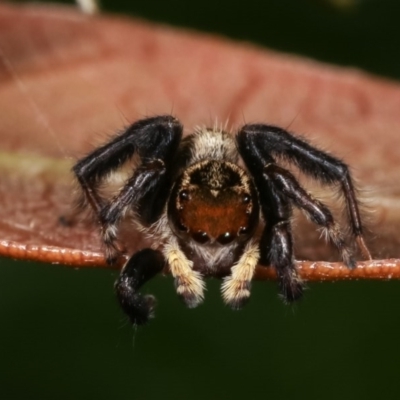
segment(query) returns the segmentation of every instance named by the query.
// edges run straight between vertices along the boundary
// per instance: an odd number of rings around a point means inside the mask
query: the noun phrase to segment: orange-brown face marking
[[[245,239],[253,232],[258,220],[258,204],[252,182],[243,169],[232,163],[214,160],[206,160],[193,165],[185,171],[177,188],[175,200],[171,203],[170,216],[174,227],[182,238],[191,238],[201,244],[216,242],[223,245],[228,244],[237,239]]]
[[[205,243],[209,240],[215,240],[222,244],[227,244],[234,240],[238,235],[246,233],[249,227],[251,210],[250,197],[248,194],[238,193],[230,189],[220,191],[215,195],[206,189],[199,189],[191,191],[187,196],[187,199],[182,199],[181,204],[181,210],[179,210],[180,222],[186,228],[193,239],[201,243]]]

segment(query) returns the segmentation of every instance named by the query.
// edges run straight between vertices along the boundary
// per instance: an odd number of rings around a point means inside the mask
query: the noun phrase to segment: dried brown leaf
[[[75,190],[70,169],[74,161],[128,123],[144,116],[173,112],[189,130],[199,124],[213,124],[216,119],[234,127],[250,121],[276,124],[305,135],[321,146],[342,157],[352,168],[370,212],[368,242],[376,261],[363,262],[351,273],[340,263],[330,262],[334,257],[309,224],[301,218],[296,224],[297,258],[316,261],[300,263],[301,273],[306,279],[384,278],[400,278],[399,244],[400,200],[399,176],[400,168],[400,84],[368,75],[358,70],[339,68],[214,37],[120,17],[103,16],[92,18],[63,7],[15,6],[0,4],[0,139],[2,143],[0,157],[0,255],[21,259],[36,260],[84,267],[105,265],[97,227],[83,220],[75,226],[67,227],[59,223],[59,217],[71,211]],[[132,251],[143,244],[139,235],[133,231],[126,239]],[[258,278],[273,277],[271,269],[259,268]]]

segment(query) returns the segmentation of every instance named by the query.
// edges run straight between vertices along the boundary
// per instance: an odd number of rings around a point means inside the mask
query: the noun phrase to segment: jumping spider
[[[348,168],[342,161],[313,147],[305,141],[278,127],[260,124],[244,125],[235,136],[218,129],[201,129],[182,139],[183,126],[174,117],[167,115],[140,120],[134,123],[122,133],[78,162],[73,169],[84,195],[99,220],[108,263],[112,264],[121,254],[118,238],[119,224],[128,211],[133,211],[135,223],[141,231],[153,240],[153,248],[143,249],[132,255],[124,267],[115,285],[119,303],[133,324],[143,324],[152,316],[154,297],[140,295],[139,288],[167,266],[174,278],[177,293],[189,307],[196,307],[203,299],[204,284],[203,275],[223,276],[222,295],[225,303],[235,309],[242,307],[249,297],[251,283],[257,264],[276,268],[281,295],[290,303],[302,296],[303,284],[298,274],[294,257],[290,219],[293,205],[300,208],[313,222],[323,228],[347,267],[354,269],[356,262],[341,230],[327,207],[304,190],[290,172],[277,164],[276,159],[284,159],[323,184],[339,184],[344,195],[351,231],[365,257],[371,257],[362,236],[362,227],[357,200]],[[132,158],[136,153],[141,161],[117,195],[109,201],[100,193],[100,185],[108,175]],[[258,229],[261,215],[263,220],[262,232]]]

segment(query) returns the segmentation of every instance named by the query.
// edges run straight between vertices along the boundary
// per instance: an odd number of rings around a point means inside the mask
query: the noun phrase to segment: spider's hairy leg
[[[265,227],[260,240],[260,263],[266,265],[272,265],[276,270],[279,282],[280,291],[284,299],[289,302],[293,302],[302,296],[304,285],[298,273],[293,253],[293,243],[290,220],[292,213],[292,208],[287,198],[277,191],[272,182],[263,177],[259,187],[263,213],[266,223]]]
[[[266,229],[260,242],[260,245],[268,249],[268,264],[274,266],[278,276],[280,291],[285,301],[290,302],[296,301],[303,295],[304,285],[298,273],[293,254],[293,245],[291,227],[289,220],[281,220],[270,227]]]
[[[144,249],[133,255],[128,261],[122,270],[120,275],[115,284],[115,289],[120,306],[129,318],[132,324],[137,325],[141,325],[145,323],[152,317],[155,304],[155,298],[150,295],[143,296],[138,291],[142,285],[159,273],[160,273],[165,265],[165,260],[161,252],[150,249]]]
[[[200,304],[203,300],[204,296],[204,282],[199,272],[192,270],[193,262],[188,259],[180,248],[179,245],[175,239],[171,239],[168,244],[164,247],[163,254],[169,266],[171,273],[175,280],[175,284],[177,293],[182,299],[188,307],[193,308]]]
[[[278,127],[260,124],[251,124],[243,127],[238,134],[237,139],[239,148],[247,167],[251,170],[254,163],[254,159],[263,160],[264,164],[275,163],[274,156],[282,157],[288,161],[293,163],[303,172],[311,176],[324,184],[340,184],[346,202],[351,230],[364,257],[371,259],[370,253],[365,243],[363,236],[363,230],[358,203],[356,196],[353,182],[347,165],[340,160],[312,146],[304,140],[294,136],[285,130]]]
[[[239,309],[244,306],[248,300],[250,295],[251,281],[260,257],[258,244],[251,241],[246,246],[241,257],[236,264],[232,267],[231,274],[225,278],[221,288],[224,301],[234,309]]]
[[[133,175],[127,182],[117,195],[108,203],[103,207],[99,214],[99,218],[102,228],[102,236],[105,247],[107,261],[111,264],[118,258],[120,251],[117,241],[118,235],[118,227],[119,223],[129,209],[134,205],[139,205],[141,201],[156,192],[162,178],[165,174],[165,164],[160,160],[155,160],[141,165],[135,171]]]
[[[78,162],[73,168],[76,177],[81,186],[84,197],[96,214],[102,227],[103,240],[105,244],[108,262],[112,263],[119,254],[119,247],[116,242],[119,223],[127,209],[134,206],[143,223],[150,224],[157,220],[165,205],[171,184],[168,173],[181,139],[183,127],[174,117],[166,115],[149,118],[135,122],[123,132],[106,144],[98,148]],[[132,157],[134,153],[138,154],[142,163],[135,171],[117,196],[110,201],[102,197],[99,190],[99,186],[108,175],[120,167]]]
[[[303,292],[303,284],[299,276],[293,254],[293,244],[290,220],[292,213],[291,205],[287,197],[278,191],[271,180],[264,175],[264,169],[265,165],[269,164],[270,160],[266,161],[259,153],[257,147],[254,147],[251,141],[246,141],[246,137],[239,134],[237,138],[239,150],[255,182],[258,192],[261,209],[265,222],[265,226],[261,236],[259,244],[260,254],[260,264],[273,266],[276,270],[279,282],[280,290],[285,300],[289,302],[295,301],[301,297]]]
[[[346,244],[345,239],[338,225],[334,220],[332,215],[328,208],[322,203],[315,199],[302,188],[292,174],[288,171],[274,164],[268,164],[264,169],[264,177],[270,180],[278,191],[292,201],[295,205],[303,210],[314,223],[321,226],[326,229],[327,236],[331,242],[338,250],[345,264],[350,268],[353,268],[357,265],[350,249]]]

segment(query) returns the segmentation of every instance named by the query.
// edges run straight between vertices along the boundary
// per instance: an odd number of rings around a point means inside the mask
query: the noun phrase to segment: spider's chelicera
[[[312,146],[305,141],[278,127],[260,124],[244,125],[235,136],[218,129],[201,129],[182,139],[183,126],[174,117],[167,115],[137,121],[119,135],[78,162],[73,169],[82,189],[85,199],[94,211],[100,223],[107,261],[112,264],[121,254],[118,238],[119,223],[130,210],[139,229],[153,240],[153,246],[133,254],[124,267],[115,285],[119,302],[133,324],[143,324],[153,315],[154,297],[140,295],[139,289],[146,282],[167,267],[174,278],[177,293],[189,307],[195,307],[203,300],[204,284],[203,277],[209,275],[223,277],[222,294],[225,303],[235,309],[242,307],[249,297],[251,283],[257,264],[276,268],[282,297],[291,303],[302,295],[303,285],[296,268],[290,220],[293,206],[300,208],[316,224],[324,229],[330,241],[337,249],[343,261],[350,268],[355,267],[355,260],[342,232],[328,208],[305,191],[290,172],[277,164],[277,160],[284,159],[323,184],[339,184],[343,193],[347,208],[351,233],[365,256],[371,257],[362,237],[362,227],[357,200],[348,168],[342,161]],[[117,195],[110,200],[100,193],[100,185],[109,174],[119,168],[136,154],[140,162]]]

